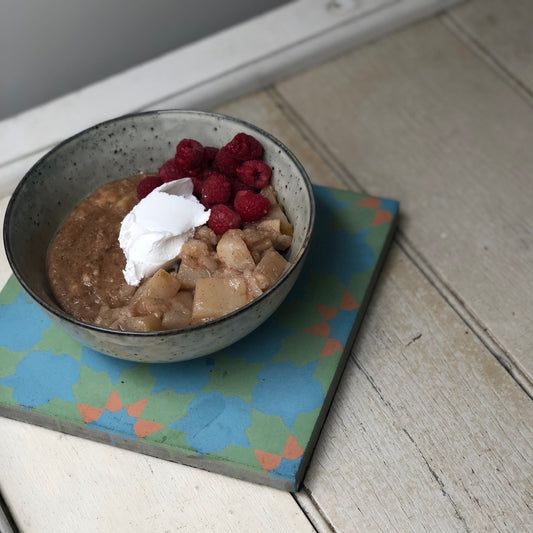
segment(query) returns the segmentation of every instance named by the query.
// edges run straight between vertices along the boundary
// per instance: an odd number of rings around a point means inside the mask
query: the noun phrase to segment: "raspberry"
[[[219,150],[218,148],[209,146],[204,148],[204,161],[208,167],[213,163],[216,156]]]
[[[177,166],[175,159],[170,159],[163,164],[159,169],[158,173],[161,178],[163,182],[168,182],[176,180],[185,177],[185,172],[181,168]]]
[[[204,147],[198,141],[191,139],[183,139],[177,144],[175,159],[177,165],[186,171],[190,171],[198,168],[202,165],[204,156]]]
[[[217,204],[211,208],[210,216],[207,224],[217,235],[221,235],[230,229],[240,228],[241,222],[241,218],[238,213],[226,205],[222,204]]]
[[[191,181],[192,179],[193,187],[193,195],[200,200],[201,199],[202,187],[204,183],[204,180],[196,176],[190,176]]]
[[[253,159],[260,159],[263,154],[263,145],[253,137],[245,133],[238,133],[224,148],[231,156],[240,161],[245,161]]]
[[[137,186],[137,196],[140,201],[149,194],[156,188],[163,184],[162,178],[158,175],[151,175],[142,179]]]
[[[231,183],[227,177],[217,172],[212,172],[205,180],[202,185],[201,192],[201,202],[207,207],[214,206],[212,205],[225,203],[230,199],[231,193]]]
[[[231,197],[234,198],[237,193],[242,190],[246,190],[250,191],[255,192],[254,188],[242,182],[242,181],[238,179],[234,179],[232,180],[231,181],[231,186],[232,190]]]
[[[217,174],[220,172],[215,169],[211,168],[207,168],[203,170],[200,177],[204,180],[214,173]]]
[[[237,177],[244,183],[257,189],[263,189],[270,181],[272,172],[271,167],[262,161],[257,159],[243,162],[236,170]]]
[[[243,221],[248,222],[259,220],[267,214],[271,206],[270,201],[263,195],[249,191],[244,190],[237,193],[234,200],[234,207],[236,211],[241,217]]]
[[[222,173],[229,177],[234,177],[236,169],[239,165],[240,161],[236,159],[232,156],[224,149],[220,149],[216,155],[214,162],[214,167]]]

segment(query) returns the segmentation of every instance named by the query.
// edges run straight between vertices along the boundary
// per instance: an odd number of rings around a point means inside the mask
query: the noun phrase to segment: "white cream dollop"
[[[126,257],[126,266],[123,272],[126,283],[137,286],[143,278],[153,275],[159,268],[164,268],[175,261],[184,243],[194,235],[195,228],[207,223],[210,214],[193,194],[193,183],[189,177],[162,184],[140,201],[123,219],[119,235],[119,243]]]

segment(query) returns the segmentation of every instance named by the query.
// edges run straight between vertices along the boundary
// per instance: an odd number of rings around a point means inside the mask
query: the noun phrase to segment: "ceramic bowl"
[[[315,214],[315,205],[310,181],[303,167],[289,150],[278,140],[263,130],[235,118],[206,112],[177,110],[132,114],[99,124],[72,137],[55,147],[28,171],[16,189],[7,208],[4,225],[4,240],[7,257],[14,274],[25,290],[50,317],[55,324],[84,345],[117,358],[145,362],[170,362],[187,360],[209,354],[226,347],[252,332],[278,308],[294,284],[300,272],[310,244]],[[87,195],[106,182],[142,172],[154,171],[166,160],[173,156],[177,142],[183,138],[195,138],[205,145],[223,146],[238,132],[245,132],[256,137],[264,145],[266,162],[273,167],[272,182],[278,192],[280,201],[294,227],[293,243],[287,255],[290,267],[276,284],[258,298],[234,312],[207,323],[178,330],[151,332],[124,332],[97,327],[75,320],[59,308],[52,294],[46,272],[47,249],[63,219]]]

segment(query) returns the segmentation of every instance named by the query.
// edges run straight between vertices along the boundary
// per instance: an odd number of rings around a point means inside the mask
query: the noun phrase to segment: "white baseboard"
[[[315,65],[353,47],[360,45],[457,4],[462,0],[297,0],[262,15],[101,81],[0,122],[0,198],[10,193],[30,166],[58,142],[92,125],[117,116],[140,110],[174,108],[205,109],[266,86],[301,69]]]

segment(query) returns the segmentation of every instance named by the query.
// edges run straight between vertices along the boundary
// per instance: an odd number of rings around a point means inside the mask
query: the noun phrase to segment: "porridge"
[[[194,140],[184,139],[177,145],[176,156],[163,164],[157,173],[132,176],[103,185],[86,198],[68,215],[51,244],[48,254],[48,274],[53,293],[60,306],[75,319],[102,327],[127,331],[154,331],[181,328],[209,321],[235,310],[261,295],[279,279],[288,265],[283,253],[292,243],[292,227],[277,199],[277,194],[270,182],[271,170],[262,160],[262,146],[254,138],[244,134],[239,134],[222,148],[204,147]],[[175,221],[173,212],[158,213],[157,205],[176,205],[176,218],[187,219]],[[163,224],[159,232],[153,231],[156,224]],[[182,213],[191,211],[190,220]]]

